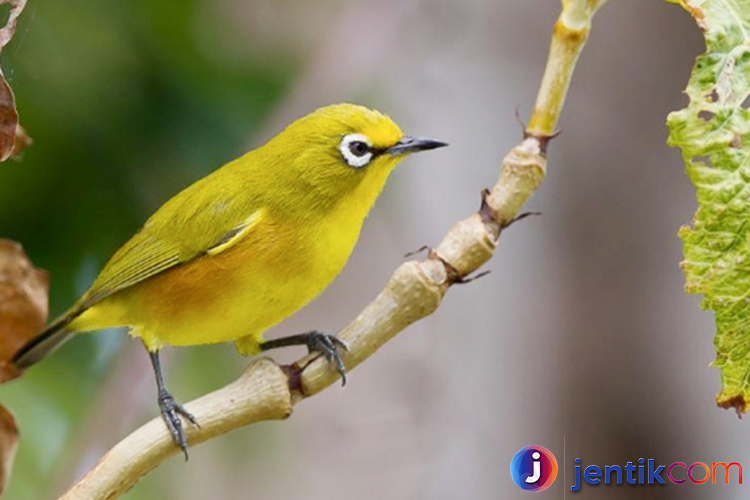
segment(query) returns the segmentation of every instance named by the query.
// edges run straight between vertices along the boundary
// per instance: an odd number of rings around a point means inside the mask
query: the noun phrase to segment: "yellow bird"
[[[195,424],[195,419],[166,391],[159,362],[159,350],[166,345],[179,346],[233,341],[241,355],[253,355],[271,348],[299,344],[324,354],[345,377],[345,370],[336,348],[347,348],[336,336],[314,331],[264,342],[262,333],[295,312],[323,291],[344,267],[358,238],[365,219],[394,167],[409,153],[446,146],[442,142],[404,136],[399,127],[386,115],[358,105],[340,104],[321,108],[294,122],[266,144],[229,163],[180,192],[161,207],[128,242],[113,255],[88,291],[65,313],[19,351],[13,362],[21,369],[40,361],[73,333],[125,326],[132,335],[140,338],[150,355],[156,377],[160,412],[174,440],[188,456],[180,415]]]

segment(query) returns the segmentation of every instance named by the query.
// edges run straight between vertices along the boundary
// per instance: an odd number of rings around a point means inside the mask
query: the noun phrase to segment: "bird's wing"
[[[115,253],[99,275],[92,286],[83,298],[81,305],[86,308],[122,289],[127,288],[159,273],[188,261],[192,258],[189,253],[184,251],[178,246],[156,236],[150,235],[145,231],[141,230]]]
[[[218,198],[216,196],[217,190],[211,188],[216,179],[209,176],[186,189],[164,205],[147,221],[143,228],[115,253],[96,279],[92,286],[74,309],[81,311],[119,291],[132,286],[169,269],[186,263],[202,255],[214,255],[228,249],[261,221],[265,212],[260,201],[234,195],[237,188],[228,187],[225,182]],[[229,186],[241,185],[229,182]]]

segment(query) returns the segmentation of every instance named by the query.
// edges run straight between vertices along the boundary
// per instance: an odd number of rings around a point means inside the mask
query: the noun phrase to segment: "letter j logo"
[[[556,478],[558,470],[557,462],[553,454],[546,448],[539,446],[530,446],[523,448],[516,453],[513,458],[510,467],[511,476],[516,484],[525,491],[540,492],[552,485]]]

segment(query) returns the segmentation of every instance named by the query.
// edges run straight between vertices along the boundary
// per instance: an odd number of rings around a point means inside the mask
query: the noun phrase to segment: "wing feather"
[[[260,222],[264,213],[262,200],[248,195],[248,190],[236,172],[226,166],[184,190],[165,204],[149,219],[141,230],[115,253],[99,275],[87,293],[83,296],[74,310],[81,311],[119,291],[137,284],[167,270],[184,264],[204,254],[214,255],[232,246]],[[218,184],[222,189],[215,189]]]
[[[186,262],[186,259],[178,247],[168,244],[162,240],[138,233],[119,250],[113,256],[100,274],[83,300],[84,307],[88,307],[120,290],[127,288],[166,270]]]

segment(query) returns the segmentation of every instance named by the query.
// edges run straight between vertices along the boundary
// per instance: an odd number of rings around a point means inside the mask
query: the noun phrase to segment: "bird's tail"
[[[40,361],[57,348],[68,339],[72,332],[65,328],[81,313],[72,311],[55,320],[44,330],[22,347],[14,356],[13,363],[17,368],[24,369],[29,367]]]

